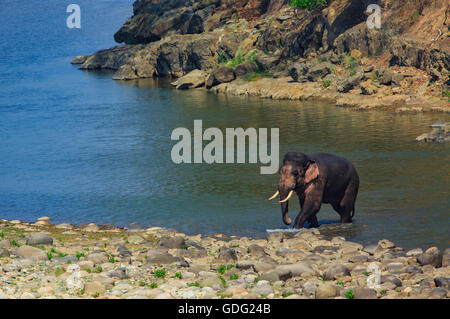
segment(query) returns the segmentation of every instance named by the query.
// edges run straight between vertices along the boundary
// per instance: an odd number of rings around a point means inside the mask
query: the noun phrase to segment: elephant
[[[283,164],[279,170],[280,176],[280,180],[278,186],[278,191],[268,200],[271,200],[280,195],[280,199],[283,222],[287,225],[291,225],[291,220],[288,214],[288,202],[294,192],[296,193],[299,199],[301,209],[294,222],[294,229],[303,228],[306,221],[308,221],[311,227],[319,227],[316,215],[319,211],[322,203],[331,204],[333,208],[340,216],[340,223],[351,223],[355,213],[355,202],[357,197],[359,186],[359,176],[353,164],[346,159],[335,155],[324,153],[317,153],[308,155],[300,152],[287,152],[283,159]]]

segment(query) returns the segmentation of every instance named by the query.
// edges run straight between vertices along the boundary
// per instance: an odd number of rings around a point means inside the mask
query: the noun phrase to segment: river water
[[[279,205],[266,199],[275,191],[278,175],[259,175],[260,164],[221,165],[191,164],[176,165],[171,160],[171,132],[178,127],[193,128],[194,119],[203,119],[203,127],[234,128],[239,127],[280,128],[280,158],[286,151],[327,152],[344,156],[354,163],[360,175],[361,183],[354,224],[343,226],[337,224],[338,216],[328,205],[324,205],[318,216],[321,227],[328,235],[341,235],[350,240],[367,243],[386,237],[404,248],[435,246],[448,247],[450,236],[449,199],[450,146],[417,143],[413,140],[436,121],[449,120],[449,116],[440,114],[398,115],[379,111],[359,112],[324,103],[268,100],[256,98],[216,95],[203,90],[177,91],[171,88],[167,80],[113,81],[110,74],[80,71],[69,63],[72,57],[115,45],[112,35],[132,12],[131,1],[77,1],[82,10],[82,30],[66,28],[66,4],[47,4],[40,1],[20,1],[5,0],[1,8],[0,109],[0,218],[32,221],[47,214],[56,222],[88,223],[171,227],[186,233],[224,233],[230,235],[264,236],[267,229],[283,228]],[[295,199],[290,202],[291,217],[295,217],[300,207]]]

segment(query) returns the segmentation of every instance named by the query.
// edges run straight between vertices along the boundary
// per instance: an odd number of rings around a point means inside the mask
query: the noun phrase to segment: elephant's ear
[[[313,161],[311,161],[305,173],[305,183],[308,183],[318,178],[319,174],[319,171],[317,163]]]

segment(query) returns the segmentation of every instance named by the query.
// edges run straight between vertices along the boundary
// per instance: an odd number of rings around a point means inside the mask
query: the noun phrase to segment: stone
[[[87,60],[89,56],[80,55],[82,56],[77,56],[72,59],[71,64],[75,65],[82,64]]]
[[[398,278],[396,276],[390,275],[384,275],[380,277],[380,282],[381,284],[386,283],[388,282],[393,284],[397,287],[401,287],[402,285],[402,281]]]
[[[186,247],[185,239],[181,236],[177,236],[173,237],[164,237],[160,239],[158,243],[160,247],[171,249],[177,248],[178,249],[185,249]]]
[[[64,229],[69,230],[74,228],[73,224],[66,223],[62,223],[57,225],[56,224],[55,228],[60,229]]]
[[[447,289],[439,287],[440,288],[435,288],[431,289],[431,290],[428,294],[428,298],[431,299],[442,299],[446,298],[448,293]]]
[[[420,248],[414,248],[416,249],[412,249],[406,252],[406,256],[417,256],[422,254],[423,252],[424,251]]]
[[[237,256],[235,251],[232,249],[225,246],[221,246],[223,247],[219,248],[219,252],[218,259],[225,262],[233,262],[237,260]]]
[[[236,77],[235,73],[233,69],[225,66],[220,66],[213,70],[213,71],[207,78],[205,84],[207,89],[208,89],[221,83],[225,83],[233,81]]]
[[[122,267],[118,269],[112,271],[107,274],[110,278],[128,279],[129,277],[127,273],[127,271],[125,267]]]
[[[256,244],[251,244],[253,245],[249,245],[247,251],[249,254],[259,256],[265,256],[266,254],[264,248]]]
[[[292,277],[296,277],[308,275],[312,275],[316,273],[308,264],[301,262],[298,263],[285,265],[278,266],[275,270],[281,273],[290,272],[292,275]]]
[[[269,282],[268,281],[260,280],[256,285],[251,291],[253,293],[258,295],[262,295],[267,296],[272,293],[273,293],[273,289]]]
[[[337,91],[341,93],[346,93],[358,85],[359,85],[359,83],[365,79],[365,75],[363,71],[359,71],[361,72],[358,72],[354,75],[344,79],[340,83],[337,88]]]
[[[0,248],[0,258],[9,257],[10,255],[9,251],[5,248]]]
[[[374,255],[377,251],[378,249],[378,245],[376,244],[370,244],[366,246],[365,246],[363,250],[364,251],[370,254],[370,255]]]
[[[411,266],[407,266],[404,271],[407,273],[416,274],[423,273],[422,269],[416,266],[412,265]]]
[[[315,298],[318,299],[326,299],[333,298],[339,295],[339,288],[334,285],[335,284],[327,283],[323,283],[318,286],[315,292]]]
[[[450,266],[450,248],[448,248],[444,250],[442,261],[442,267],[446,267]]]
[[[299,63],[297,63],[290,67],[288,71],[290,77],[291,76],[293,80],[297,82],[301,78],[305,76],[307,74],[308,70],[307,66],[305,64]]]
[[[309,81],[315,82],[322,78],[331,73],[328,62],[323,62],[313,66],[308,70],[307,77]]]
[[[450,289],[450,278],[439,277],[435,277],[437,278],[434,278],[434,282],[436,287],[442,287],[448,289]]]
[[[109,259],[107,254],[103,252],[98,252],[100,253],[95,253],[89,254],[86,258],[88,259],[86,260],[92,261],[95,265],[102,264],[108,262],[108,258]]]
[[[383,239],[378,242],[378,247],[382,249],[390,249],[395,247],[395,244],[390,241],[386,239]]]
[[[50,295],[54,294],[54,288],[50,286],[46,286],[39,288],[37,291],[39,295],[43,296]]]
[[[377,294],[375,290],[373,289],[361,287],[357,287],[354,291],[354,299],[377,299]]]
[[[37,221],[47,221],[47,222],[51,220],[51,218],[47,216],[45,216],[38,218]]]
[[[178,89],[182,90],[183,89],[195,88],[203,86],[205,84],[206,76],[207,76],[206,72],[201,70],[195,69],[171,83],[174,86]]]
[[[30,260],[35,261],[44,261],[48,260],[47,254],[42,250],[41,249],[29,246],[24,245],[20,247],[15,251],[15,252],[19,257]]]
[[[99,231],[100,227],[93,223],[91,223],[89,224],[83,228],[84,231],[91,232],[95,232]]]
[[[149,250],[146,256],[147,263],[152,264],[170,264],[176,262],[180,260],[178,257],[175,257],[166,251],[159,249],[151,249],[153,250]]]
[[[94,262],[89,260],[83,260],[78,262],[78,266],[83,270],[84,269],[90,269],[92,270],[94,266]]]
[[[106,288],[105,287],[101,282],[97,281],[92,281],[94,282],[89,282],[85,283],[84,288],[86,294],[91,295],[99,294],[101,295],[105,293],[106,292]]]
[[[243,63],[234,68],[234,72],[236,76],[243,77],[248,75],[254,72],[258,71],[258,69],[259,69],[257,64],[253,62],[245,62],[247,63]]]
[[[136,235],[132,235],[134,236],[129,236],[128,239],[127,239],[130,244],[141,244],[146,241],[145,240],[143,237]]]
[[[374,85],[373,86],[372,82],[367,81],[365,82],[360,83],[361,93],[363,95],[372,95],[377,93],[378,92],[378,88]]]
[[[382,75],[379,80],[380,84],[385,85],[390,85],[392,82],[393,77],[394,73],[392,71],[386,70],[382,73]]]
[[[345,276],[350,276],[351,274],[349,269],[345,266],[341,264],[337,264],[330,267],[324,272],[323,277],[326,280],[335,280],[340,277]]]
[[[437,268],[442,266],[443,255],[440,252],[436,247],[432,247],[421,254],[417,256],[417,261],[421,266],[430,265]]]
[[[44,233],[34,233],[26,239],[26,244],[29,245],[53,245],[53,240],[51,237]]]

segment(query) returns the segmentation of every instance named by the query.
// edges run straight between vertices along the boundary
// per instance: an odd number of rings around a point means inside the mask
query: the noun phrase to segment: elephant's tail
[[[354,205],[352,209],[352,213],[351,217],[353,218],[355,214],[355,208]]]

